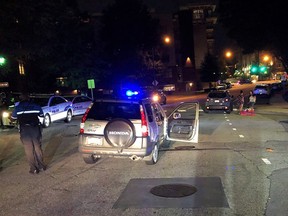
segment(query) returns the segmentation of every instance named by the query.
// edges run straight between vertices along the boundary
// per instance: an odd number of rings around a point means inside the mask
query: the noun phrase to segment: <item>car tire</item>
[[[108,123],[104,129],[104,136],[106,141],[112,146],[116,147],[127,148],[131,146],[135,141],[136,139],[136,135],[135,128],[132,122],[129,120],[118,118],[112,120]],[[125,132],[125,136],[123,135]]]
[[[157,163],[158,162],[159,154],[159,145],[157,144],[155,144],[152,151],[150,155],[144,158],[146,164],[149,165],[153,165]]]
[[[73,111],[69,110],[68,109],[65,121],[67,123],[71,122],[72,118],[72,112]]]
[[[51,119],[49,114],[47,114],[44,116],[43,125],[44,128],[48,128],[49,127],[51,123]]]
[[[82,156],[85,163],[88,164],[92,164],[96,163],[99,159],[99,157],[95,157],[94,155],[90,154],[83,154]]]

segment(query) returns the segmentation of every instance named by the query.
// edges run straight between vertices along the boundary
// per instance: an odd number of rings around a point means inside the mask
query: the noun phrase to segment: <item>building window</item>
[[[204,19],[204,11],[200,9],[196,9],[198,10],[193,10],[193,19],[195,20],[199,19],[197,20],[201,19],[200,20],[203,19]]]

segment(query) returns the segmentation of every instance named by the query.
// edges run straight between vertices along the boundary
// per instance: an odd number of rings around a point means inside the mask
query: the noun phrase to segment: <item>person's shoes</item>
[[[40,169],[40,171],[45,171],[47,168],[47,166],[42,166]]]
[[[39,170],[37,169],[33,170],[30,170],[29,173],[32,174],[38,174],[39,172]]]

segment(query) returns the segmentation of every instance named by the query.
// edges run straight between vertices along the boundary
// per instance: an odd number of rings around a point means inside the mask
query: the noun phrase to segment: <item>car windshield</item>
[[[48,104],[49,98],[47,97],[38,97],[40,98],[36,97],[34,97],[30,99],[32,100],[32,101],[37,104],[41,106],[41,107],[49,105]]]
[[[267,89],[267,86],[256,86],[256,89]]]
[[[208,97],[211,98],[223,98],[227,97],[227,94],[223,92],[211,92],[213,93],[209,93]]]
[[[141,119],[140,110],[139,104],[125,103],[105,102],[95,102],[92,107],[87,116],[87,119],[107,120],[108,119],[114,118],[135,119]]]

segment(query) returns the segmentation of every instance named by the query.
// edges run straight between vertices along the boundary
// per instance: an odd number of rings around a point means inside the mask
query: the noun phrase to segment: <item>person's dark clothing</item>
[[[29,101],[23,101],[18,104],[13,111],[11,118],[18,121],[20,128],[20,139],[23,144],[26,156],[30,166],[30,173],[38,173],[40,169],[47,169],[43,161],[43,154],[41,146],[42,134],[40,122],[38,117],[44,118],[44,116],[42,108],[40,106]]]

